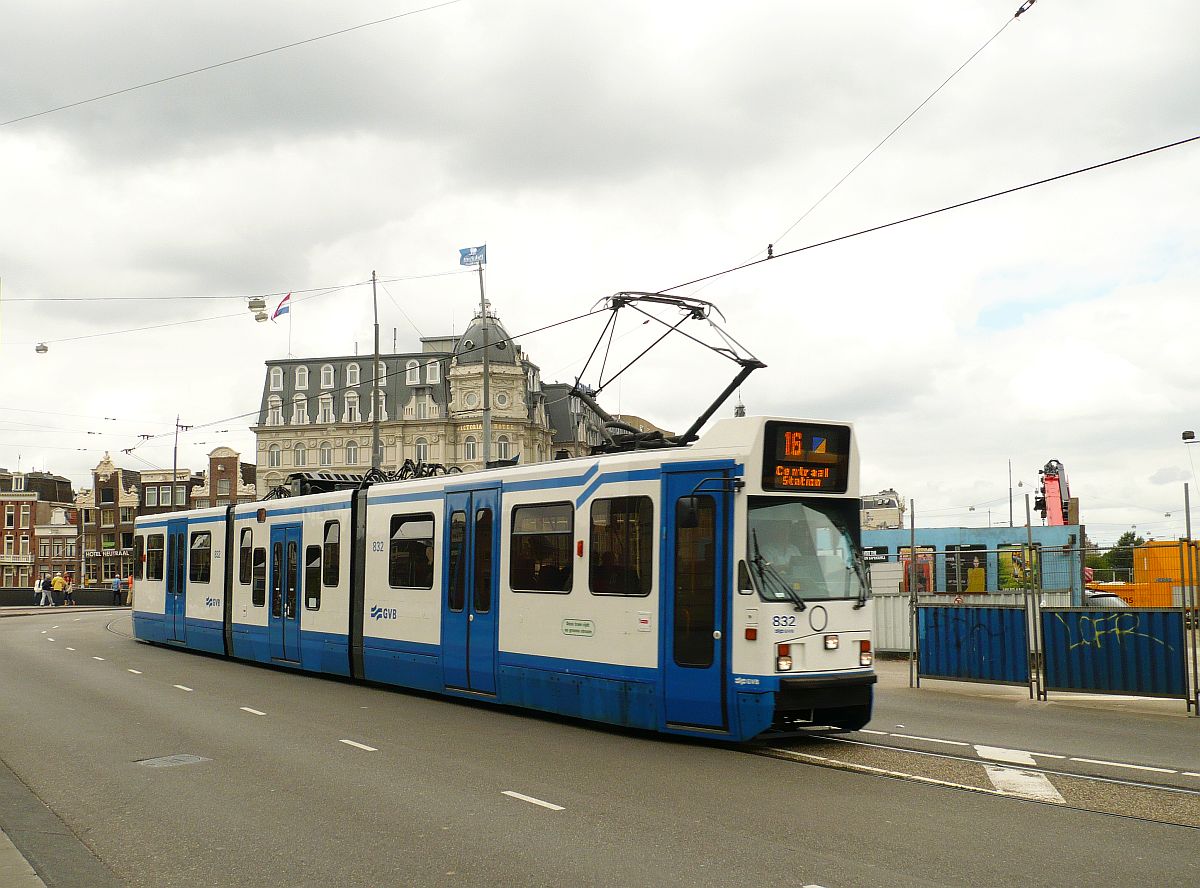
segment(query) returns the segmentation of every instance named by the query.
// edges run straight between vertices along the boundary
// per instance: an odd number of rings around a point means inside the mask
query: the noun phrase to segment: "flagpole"
[[[292,314],[290,310],[290,304],[289,306],[288,314],[289,322],[288,351],[288,356],[290,359],[293,355],[291,350],[292,336]]]
[[[372,469],[377,470],[381,469],[380,438],[380,407],[378,371],[379,367],[379,335],[378,308],[376,284],[376,272],[372,270],[372,288],[374,312],[374,362],[372,374],[373,385],[372,398],[372,458],[371,463]]]
[[[484,289],[483,270],[483,262],[478,262],[477,267],[479,279],[483,337],[483,404],[482,425],[483,453],[484,469],[489,466],[491,452],[491,411],[490,388],[489,335],[488,325],[487,306]]]

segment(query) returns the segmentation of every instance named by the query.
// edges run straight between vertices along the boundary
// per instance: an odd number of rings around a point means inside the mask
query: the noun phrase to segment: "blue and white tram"
[[[858,456],[852,428],[845,424],[765,418],[723,419],[691,446],[607,455],[421,479],[137,519],[134,634],[143,641],[652,730],[741,741],[814,723],[855,730],[870,719],[873,683],[870,592],[860,550]]]

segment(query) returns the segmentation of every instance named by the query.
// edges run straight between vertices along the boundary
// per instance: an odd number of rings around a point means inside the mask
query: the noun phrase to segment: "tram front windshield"
[[[851,531],[858,523],[857,502],[849,500],[751,497],[749,503],[748,556],[760,595],[767,600],[804,600],[856,599],[865,596],[865,567]]]

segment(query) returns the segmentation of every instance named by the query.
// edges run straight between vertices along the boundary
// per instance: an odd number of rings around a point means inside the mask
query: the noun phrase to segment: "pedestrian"
[[[63,577],[61,572],[56,572],[52,580],[52,589],[54,593],[56,604],[61,596],[65,597],[66,581]]]
[[[66,583],[64,591],[64,605],[71,606],[75,606],[76,602],[73,597],[74,584],[72,576],[69,573],[66,578]]]
[[[114,576],[111,587],[112,595],[112,606],[120,606],[121,602],[121,589],[122,581],[120,576]]]
[[[34,578],[32,590],[34,595],[34,606],[39,606],[42,599],[42,594],[41,590],[42,582],[45,578],[44,576],[40,579]]]
[[[51,578],[48,575],[43,578],[41,587],[42,597],[41,606],[57,606],[53,594],[53,586]]]

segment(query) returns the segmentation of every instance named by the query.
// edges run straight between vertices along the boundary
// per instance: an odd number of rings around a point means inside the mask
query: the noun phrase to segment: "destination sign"
[[[847,490],[849,471],[850,427],[819,424],[807,424],[770,421],[766,423],[763,459],[762,487],[766,490],[843,493]]]

